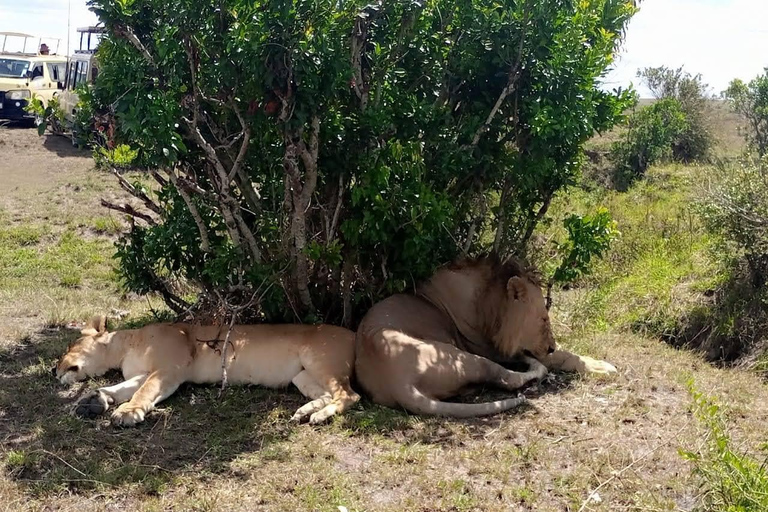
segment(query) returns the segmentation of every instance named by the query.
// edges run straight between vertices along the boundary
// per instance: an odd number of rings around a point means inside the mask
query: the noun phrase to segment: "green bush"
[[[593,260],[601,258],[620,234],[607,209],[602,207],[597,209],[594,215],[584,215],[570,214],[565,217],[563,224],[568,236],[565,241],[557,244],[557,251],[560,257],[560,263],[552,273],[552,283],[559,285],[568,285],[589,274],[592,270]]]
[[[625,189],[632,181],[643,176],[650,165],[672,159],[673,155],[673,146],[688,129],[689,125],[679,100],[668,98],[657,101],[649,106],[640,109],[628,119],[628,129],[624,138],[615,142],[611,150],[611,158],[616,168],[615,184],[621,189]]]
[[[686,126],[672,143],[672,156],[675,161],[689,163],[689,162],[705,160],[708,156],[714,140],[710,128],[710,113],[711,100],[707,92],[708,86],[702,82],[702,75],[692,75],[681,68],[673,69],[663,66],[654,68],[648,68],[638,71],[638,76],[648,87],[656,99],[674,99],[678,101],[686,119]]]
[[[131,148],[127,145],[123,144],[118,144],[112,148],[97,145],[94,149],[94,159],[97,167],[104,168],[113,168],[119,170],[125,170],[131,168],[138,157],[139,151]]]
[[[753,289],[758,290],[768,282],[768,156],[760,160],[744,157],[738,165],[720,165],[709,174],[701,190],[697,208],[708,229],[724,238],[726,252],[746,261],[750,273]]]
[[[65,117],[57,97],[51,98],[45,105],[39,97],[33,97],[29,104],[27,105],[26,110],[37,116],[37,124],[38,134],[42,136],[48,128],[54,135],[62,135],[65,131]]]
[[[759,75],[747,84],[738,79],[732,81],[724,95],[729,101],[733,110],[743,116],[746,122],[743,132],[746,139],[751,148],[761,156],[768,154],[768,67],[764,75]]]
[[[597,131],[607,130],[620,120],[632,97],[627,91],[605,92],[598,87],[618,47],[637,3],[618,0],[581,2],[506,0],[372,2],[203,0],[90,0],[109,33],[99,47],[100,73],[91,101],[95,112],[114,116],[116,141],[138,151],[141,164],[154,170],[160,191],[146,202],[153,220],[137,225],[119,244],[118,254],[125,283],[136,292],[159,291],[180,311],[185,306],[171,284],[192,283],[209,298],[227,295],[257,298],[257,315],[270,320],[323,320],[350,323],[374,300],[404,290],[462,252],[474,254],[493,248],[503,255],[522,250],[555,194],[573,182],[580,166],[582,145]]]

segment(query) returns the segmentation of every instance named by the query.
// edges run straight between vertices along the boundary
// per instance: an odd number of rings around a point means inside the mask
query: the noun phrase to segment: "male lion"
[[[478,404],[449,403],[440,400],[456,395],[466,385],[487,382],[511,391],[546,375],[547,368],[581,372],[610,373],[617,371],[609,363],[579,356],[557,349],[539,281],[514,260],[502,263],[495,258],[487,257],[474,260],[464,260],[438,270],[432,278],[416,290],[415,296],[402,294],[390,297],[373,306],[364,317],[357,331],[356,344],[356,378],[360,385],[377,403],[388,406],[400,406],[413,413],[466,417],[489,415],[515,407],[523,400],[516,398]],[[498,363],[510,363],[519,358],[530,365],[527,372],[511,372]]]
[[[120,368],[126,381],[116,385],[97,389],[82,399],[75,407],[75,414],[85,417],[95,417],[116,406],[111,418],[115,425],[132,426],[143,421],[146,415],[155,405],[168,397],[184,382],[203,383],[220,383],[222,374],[221,351],[224,346],[222,328],[179,323],[155,324],[136,329],[107,332],[104,317],[97,317],[81,332],[82,337],[71,345],[54,370],[57,378],[64,384],[71,384],[89,377],[102,375],[110,369]],[[292,382],[311,401],[297,410],[291,420],[300,421],[308,417],[311,424],[321,423],[333,415],[342,412],[360,399],[350,386],[354,355],[354,333],[347,329],[328,325],[287,325],[236,325],[232,330],[228,345],[228,381],[234,384],[258,384],[273,388],[285,386]]]

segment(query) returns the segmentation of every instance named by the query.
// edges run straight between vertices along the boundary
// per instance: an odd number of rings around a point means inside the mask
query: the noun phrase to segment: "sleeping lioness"
[[[373,306],[364,317],[357,331],[356,356],[356,380],[376,403],[388,406],[400,406],[413,413],[466,417],[494,414],[517,406],[523,400],[516,398],[478,404],[449,403],[441,400],[454,396],[464,387],[471,384],[488,383],[512,391],[533,380],[543,378],[548,369],[610,374],[617,370],[609,363],[575,355],[556,347],[539,281],[515,261],[502,263],[493,258],[482,258],[477,260],[465,260],[441,269],[413,295],[394,295]],[[526,373],[507,370],[502,364],[511,363],[520,358],[529,365]]]
[[[55,369],[56,376],[63,384],[71,384],[89,377],[102,375],[110,369],[120,368],[126,380],[120,384],[97,389],[78,402],[74,413],[84,417],[95,417],[115,407],[110,418],[115,425],[132,426],[143,421],[146,415],[158,403],[170,396],[183,382],[204,383],[221,382],[222,373],[221,354],[226,328],[178,323],[153,324],[137,329],[107,332],[104,317],[96,317],[81,331],[82,337],[72,344]],[[317,424],[344,410],[360,399],[350,386],[354,355],[354,333],[344,328],[327,325],[235,325],[228,343],[228,382],[235,384],[258,384],[273,388],[285,386],[292,382],[311,401],[297,410],[291,420],[300,421],[308,417],[310,423]]]

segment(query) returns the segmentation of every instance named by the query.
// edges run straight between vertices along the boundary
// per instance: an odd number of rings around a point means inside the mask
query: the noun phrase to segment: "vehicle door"
[[[68,67],[67,72],[65,88],[59,95],[61,107],[68,123],[73,123],[79,98],[76,89],[79,85],[87,83],[89,63],[85,60],[71,60]]]

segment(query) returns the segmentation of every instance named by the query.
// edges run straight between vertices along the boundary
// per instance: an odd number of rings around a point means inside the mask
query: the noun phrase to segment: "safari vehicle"
[[[60,106],[64,114],[66,124],[70,127],[74,126],[79,100],[78,89],[83,86],[88,87],[97,79],[99,66],[96,56],[96,50],[101,37],[105,32],[105,28],[97,26],[76,28],[80,38],[79,49],[75,50],[68,63],[66,73],[66,79],[62,90],[58,95]],[[73,143],[76,136],[73,132]]]
[[[40,98],[45,104],[63,87],[67,58],[57,55],[59,40],[54,38],[56,48],[52,53],[43,39],[28,34],[12,32],[0,32],[0,40],[3,44],[0,48],[0,122],[7,120],[34,123],[35,115],[25,110],[33,96]]]

